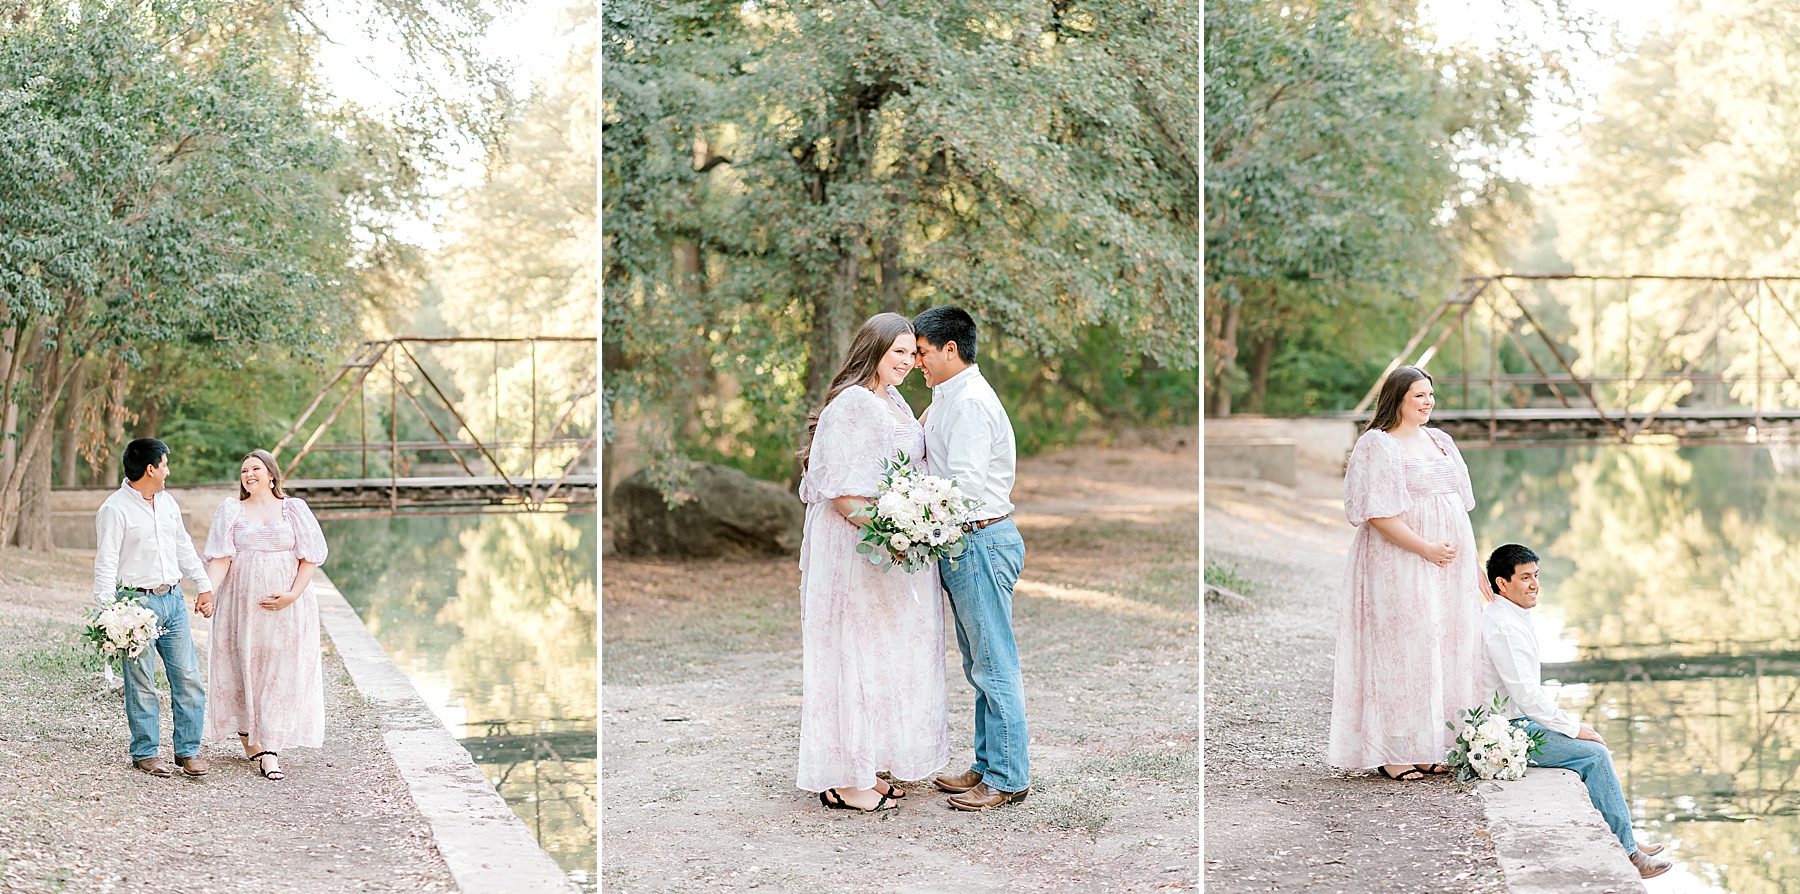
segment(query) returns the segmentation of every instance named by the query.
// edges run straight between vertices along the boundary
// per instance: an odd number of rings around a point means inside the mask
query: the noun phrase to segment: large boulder
[[[609,512],[615,520],[614,547],[620,556],[714,557],[792,555],[800,550],[805,508],[796,495],[779,485],[754,479],[735,469],[703,463],[691,464],[691,484],[685,489],[696,498],[671,508],[650,480],[649,469],[639,470],[615,486]]]

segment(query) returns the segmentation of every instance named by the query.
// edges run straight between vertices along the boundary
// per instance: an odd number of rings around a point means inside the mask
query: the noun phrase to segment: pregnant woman
[[[925,445],[924,433],[897,388],[914,365],[915,339],[909,320],[887,312],[869,319],[856,334],[799,456],[805,473],[798,493],[807,506],[800,561],[803,657],[803,693],[797,785],[831,809],[891,810],[906,791],[876,775],[884,771],[897,780],[919,780],[944,767],[949,757],[943,604],[935,564],[910,575],[898,568],[878,569],[856,550],[866,518],[855,514],[877,496],[889,459],[921,466]]]
[[[1341,768],[1378,768],[1389,778],[1414,781],[1446,770],[1443,763],[1452,734],[1444,725],[1458,710],[1475,707],[1478,652],[1477,630],[1482,598],[1474,537],[1468,515],[1475,505],[1468,469],[1448,434],[1425,427],[1435,403],[1431,377],[1418,367],[1401,366],[1384,381],[1369,430],[1356,442],[1346,472],[1344,504],[1347,520],[1357,527],[1349,554],[1345,597],[1340,607],[1328,763]]]
[[[324,562],[328,551],[321,527],[303,500],[283,494],[276,460],[260,448],[246,456],[240,468],[240,497],[224,501],[215,512],[205,551],[208,575],[215,584],[215,604],[202,605],[202,613],[214,618],[209,661],[210,692],[204,739],[215,743],[236,735],[259,772],[271,781],[285,778],[278,762],[279,751],[288,747],[322,747],[324,722],[318,604],[311,583],[316,568]]]

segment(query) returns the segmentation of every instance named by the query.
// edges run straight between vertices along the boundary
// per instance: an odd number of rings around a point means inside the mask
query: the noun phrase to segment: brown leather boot
[[[1630,861],[1639,872],[1641,878],[1646,879],[1658,876],[1668,871],[1672,866],[1671,861],[1665,858],[1648,855],[1639,850],[1630,855]]]
[[[1655,856],[1661,853],[1666,848],[1661,844],[1648,844],[1640,842],[1636,844],[1638,852],[1649,856]]]
[[[947,803],[954,809],[969,811],[979,811],[1002,806],[1025,799],[1029,792],[1029,787],[1016,792],[1006,792],[991,788],[982,782],[966,793],[952,796]]]
[[[196,777],[205,775],[210,771],[205,762],[197,756],[177,757],[176,762],[187,775]]]
[[[133,761],[136,769],[158,777],[170,777],[172,772],[164,761],[158,755]]]
[[[955,794],[959,794],[967,792],[982,782],[982,775],[971,769],[955,774],[939,774],[934,779],[935,783],[941,790]]]

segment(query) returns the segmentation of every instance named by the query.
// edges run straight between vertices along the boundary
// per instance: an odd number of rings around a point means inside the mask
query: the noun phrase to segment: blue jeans
[[[940,579],[950,599],[965,676],[976,692],[974,723],[974,769],[991,788],[1012,793],[1030,787],[1028,741],[1020,662],[1011,624],[1013,591],[1023,566],[1025,547],[1015,523],[1008,519],[968,533],[968,548],[953,568],[949,560],[939,561]]]
[[[1572,738],[1527,719],[1514,723],[1521,725],[1530,733],[1542,734],[1543,740],[1540,752],[1529,759],[1528,766],[1570,769],[1576,771],[1587,788],[1593,806],[1600,812],[1629,855],[1637,852],[1629,808],[1614,768],[1609,750],[1603,744],[1590,740]]]
[[[205,694],[189,624],[188,607],[182,590],[178,587],[161,596],[139,594],[144,604],[153,610],[167,631],[137,657],[122,659],[126,713],[131,734],[130,755],[134,761],[157,756],[160,748],[160,699],[154,684],[155,656],[160,654],[171,690],[174,753],[177,758],[196,756],[200,749],[205,702]]]

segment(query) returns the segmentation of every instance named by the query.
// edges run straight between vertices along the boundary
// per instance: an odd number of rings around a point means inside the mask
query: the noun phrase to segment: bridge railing
[[[550,504],[593,504],[597,412],[597,361],[592,338],[553,336],[512,338],[406,336],[362,342],[321,389],[272,451],[293,489],[317,504],[336,509],[426,510],[463,506],[487,506],[532,511]]]
[[[1501,274],[1463,278],[1457,291],[1431,312],[1386,369],[1410,363],[1433,374],[1438,401],[1433,421],[1455,434],[1506,444],[1600,438],[1630,442],[1647,433],[1683,441],[1788,439],[1800,432],[1800,275],[1730,276]],[[1380,385],[1376,382],[1353,413],[1368,413]]]

